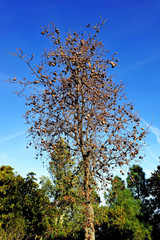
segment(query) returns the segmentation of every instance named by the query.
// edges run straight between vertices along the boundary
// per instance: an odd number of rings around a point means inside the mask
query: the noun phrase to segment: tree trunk
[[[95,240],[95,236],[94,219],[94,211],[92,202],[91,197],[91,190],[92,192],[91,186],[91,182],[89,167],[89,162],[87,161],[85,165],[85,170],[84,168],[85,176],[84,183],[85,199],[86,217],[85,234],[85,240]]]
[[[86,219],[85,234],[85,240],[95,240],[95,236],[94,221],[94,210],[92,204],[93,203],[89,203],[87,204],[86,205]]]

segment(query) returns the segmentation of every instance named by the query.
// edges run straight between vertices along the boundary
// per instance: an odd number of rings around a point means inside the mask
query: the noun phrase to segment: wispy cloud
[[[160,144],[160,129],[159,129],[151,124],[150,124],[145,120],[142,118],[141,117],[142,122],[148,127],[149,127],[150,131],[154,134],[156,138],[158,143]]]
[[[147,128],[149,128],[149,129],[155,136],[158,143],[159,145],[160,143],[160,130],[156,127],[150,124],[145,120],[142,118],[141,119],[142,121]],[[149,151],[150,156],[154,159],[159,162],[159,160],[158,156],[155,155],[152,150],[149,146],[144,143],[146,142],[142,142],[144,147]],[[149,165],[155,168],[157,167],[156,165],[150,162],[145,159],[143,160]]]
[[[150,128],[153,134],[155,134],[155,135],[157,139],[157,141],[160,145],[160,129],[156,128],[158,127],[150,126]]]
[[[149,165],[155,169],[156,169],[157,165],[154,164],[145,159],[142,160],[148,164],[146,165]],[[158,158],[155,159],[158,160]]]
[[[147,65],[153,62],[154,60],[155,62],[155,59],[159,58],[159,56],[155,54],[156,55],[150,56],[148,57],[139,61],[135,62],[131,64],[127,67],[124,69],[120,71],[119,71],[118,75],[122,76],[123,75],[130,71],[134,70]]]
[[[144,145],[148,150],[153,158],[157,161],[159,162],[159,160],[157,156],[156,157],[150,147],[144,144]],[[155,165],[151,164],[149,165],[151,165],[155,167]]]
[[[14,139],[25,134],[25,131],[20,131],[22,132],[19,132],[15,134],[11,135],[7,137],[2,138],[0,139],[0,143],[6,142],[10,140]]]

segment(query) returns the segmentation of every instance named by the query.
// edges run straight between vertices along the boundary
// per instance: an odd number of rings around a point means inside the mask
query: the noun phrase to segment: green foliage
[[[3,226],[7,224],[10,219],[12,215],[16,215],[17,211],[16,211],[18,207],[20,213],[22,210],[22,206],[21,204],[23,200],[21,194],[21,190],[24,183],[24,182],[23,178],[19,175],[15,175],[12,170],[14,169],[9,166],[2,166],[0,169],[0,225]]]
[[[3,165],[0,169],[0,235],[3,240],[22,240],[29,239],[58,240],[62,239],[71,240],[84,238],[85,208],[83,204],[83,196],[81,188],[83,175],[76,174],[78,167],[75,162],[71,157],[67,145],[62,138],[57,143],[57,147],[54,152],[50,164],[50,171],[52,178],[52,182],[49,178],[41,177],[41,190],[36,182],[35,173],[29,173],[25,179],[19,175],[14,173],[12,167]],[[141,199],[137,199],[137,195],[134,197],[130,190],[125,187],[124,181],[117,176],[113,179],[111,189],[105,195],[107,206],[99,206],[100,200],[98,195],[95,190],[92,193],[93,203],[95,215],[95,220],[96,240],[106,239],[123,240],[143,240],[158,239],[160,230],[159,227],[159,211],[154,211],[160,208],[159,200],[160,196],[160,168],[158,165],[157,169],[148,180],[148,186],[150,197],[142,203]],[[151,237],[152,225],[153,227],[153,232]],[[61,162],[64,164],[59,164]]]
[[[95,224],[96,222],[97,226],[100,226],[105,223],[106,225],[107,223],[108,228],[113,227],[115,227],[115,229],[123,229],[125,221],[125,219],[126,215],[121,206],[117,206],[114,208],[110,208],[105,206],[95,207]]]
[[[130,190],[135,198],[143,200],[147,195],[147,186],[145,176],[145,174],[142,168],[138,165],[133,165],[129,170],[131,171],[128,174],[127,181],[127,185]]]
[[[22,191],[23,201],[22,205],[23,207],[23,215],[26,219],[27,225],[29,230],[29,234],[34,235],[36,232],[36,235],[41,235],[46,229],[46,227],[44,223],[43,225],[43,220],[46,216],[47,214],[50,215],[50,211],[49,204],[50,204],[49,200],[45,195],[44,191],[40,189],[39,190],[39,186],[35,181],[35,174],[33,173],[29,173],[25,179],[24,184]]]
[[[52,199],[54,207],[55,222],[50,227],[50,232],[52,232],[52,236],[57,237],[65,237],[68,235],[73,236],[82,229],[84,221],[84,207],[82,204],[83,195],[82,192],[82,175],[79,171],[78,167],[70,153],[69,147],[62,137],[60,138],[55,145],[54,150],[52,153],[49,170],[52,182],[46,177],[42,177],[40,182],[42,187],[50,198]]]
[[[158,166],[156,171],[154,171],[149,179],[145,179],[145,174],[140,166],[136,165],[133,165],[130,169],[130,173],[128,174],[127,181],[128,187],[131,191],[134,197],[137,198],[141,199],[141,213],[142,213],[139,217],[140,220],[143,221],[146,226],[152,226],[152,239],[159,239],[160,237],[160,224],[159,226],[160,220],[160,216],[159,212],[160,206],[160,166]]]
[[[108,191],[108,195],[106,192],[104,195],[105,200],[106,198],[106,203],[109,204],[110,207],[114,205],[115,205],[118,195],[119,194],[123,191],[121,190],[124,190],[125,186],[123,181],[117,176],[113,179],[112,184],[112,186],[110,190]]]
[[[50,227],[50,233],[55,237],[65,237],[69,236],[74,238],[79,237],[79,235],[83,230],[85,219],[85,208],[83,202],[84,200],[82,180],[83,180],[83,176],[81,171],[79,171],[80,166],[77,165],[74,158],[71,157],[70,148],[63,138],[60,138],[54,147],[54,149],[50,163],[50,174],[52,179],[52,183],[47,177],[42,177],[40,182],[43,189],[44,189],[48,196],[50,196],[52,200],[54,205],[54,209],[55,221]],[[99,205],[100,199],[98,195],[95,190],[92,193],[92,199],[94,203],[94,206]]]
[[[145,226],[142,221],[141,223],[139,220],[139,216],[141,215],[141,201],[133,198],[133,197],[129,189],[124,189],[122,192],[122,194],[119,194],[117,198],[116,204],[122,207],[123,207],[124,211],[126,214],[125,229],[130,230],[132,231],[133,235],[133,239],[151,239],[150,236],[150,229],[145,227]]]
[[[116,207],[112,208],[106,206],[102,206],[96,209],[95,210],[95,217],[96,227],[95,225],[96,233],[96,238],[97,240],[106,239],[120,240],[121,239],[130,239],[127,237],[134,235],[128,229],[127,232],[125,228],[126,220],[126,214],[122,206],[114,206]]]
[[[157,166],[157,170],[153,172],[150,178],[149,179],[149,185],[150,193],[154,198],[154,200],[156,207],[160,209],[160,200],[159,202],[160,198],[160,166]]]
[[[45,191],[46,195],[46,197],[47,195],[49,199],[50,197],[50,199],[54,197],[54,194],[55,190],[53,185],[52,182],[49,177],[43,176],[41,178],[40,176],[40,181],[41,189],[43,189]]]
[[[72,210],[71,212],[71,209],[69,207],[64,210],[63,213],[60,212],[56,209],[54,209],[54,215],[53,213],[54,219],[54,220],[48,224],[47,229],[47,230],[44,235],[45,238],[46,236],[46,239],[58,239],[63,238],[72,237],[77,239],[81,230],[84,225],[84,210],[77,205],[75,205]]]
[[[160,238],[160,166],[157,166],[157,170],[154,171],[151,176],[148,180],[149,191],[150,197],[146,199],[144,203],[143,204],[143,208],[145,220],[147,221],[153,226],[152,239],[155,240]]]
[[[11,218],[7,223],[5,226],[5,227],[0,226],[0,239],[5,240],[23,240],[26,234],[26,226],[25,219],[21,217],[15,216],[10,216]]]
[[[107,203],[109,203],[109,208],[113,210],[114,210],[118,207],[120,207],[125,217],[121,223],[123,223],[123,226],[117,230],[120,231],[121,229],[122,235],[122,239],[136,239],[134,240],[143,239],[151,239],[150,234],[151,236],[151,228],[149,227],[145,227],[145,225],[139,219],[140,214],[141,216],[141,201],[137,199],[134,199],[134,198],[130,190],[125,188],[124,182],[118,177],[116,176],[112,182],[112,187],[108,194],[109,195],[105,194],[105,198],[107,198]],[[123,235],[124,233],[125,237]]]
[[[62,206],[68,205],[69,202],[72,203],[76,202],[80,200],[82,185],[82,174],[79,173],[79,171],[78,167],[75,162],[73,157],[71,157],[71,152],[69,151],[69,147],[65,142],[63,138],[60,138],[57,142],[52,153],[52,157],[50,163],[50,173],[52,178],[54,189],[54,200],[58,206]]]
[[[20,175],[16,175],[13,170],[10,166],[2,166],[0,169],[0,221],[1,231],[3,228],[5,232],[8,231],[6,228],[7,225],[9,229],[13,227],[12,224],[13,223],[12,219],[21,218],[25,219],[25,223],[26,235],[29,236],[41,235],[47,229],[45,217],[51,215],[50,207],[49,204],[50,204],[49,200],[45,195],[44,191],[40,189],[38,185],[35,181],[34,173],[29,173],[26,178],[22,178]]]

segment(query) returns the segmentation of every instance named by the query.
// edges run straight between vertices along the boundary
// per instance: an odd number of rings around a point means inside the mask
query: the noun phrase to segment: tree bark
[[[95,240],[95,236],[94,221],[94,210],[92,204],[93,203],[90,203],[86,204],[86,211],[87,215],[85,230],[85,240]]]
[[[85,174],[84,185],[85,197],[86,203],[85,201],[86,213],[86,217],[85,234],[85,240],[95,240],[95,236],[94,219],[94,211],[92,202],[91,197],[91,193],[92,189],[91,188],[91,182],[89,167],[89,162],[87,161],[85,165],[85,170],[84,168]]]

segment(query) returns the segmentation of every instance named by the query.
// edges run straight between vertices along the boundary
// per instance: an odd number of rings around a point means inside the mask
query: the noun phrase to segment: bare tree
[[[91,197],[92,188],[101,182],[104,187],[108,181],[112,180],[112,172],[117,170],[124,174],[122,168],[124,166],[134,159],[139,156],[139,149],[142,138],[145,136],[145,130],[139,126],[140,119],[136,112],[134,113],[132,104],[130,104],[125,96],[123,84],[113,82],[108,70],[117,66],[117,61],[115,55],[108,57],[109,53],[105,49],[102,43],[97,36],[104,21],[94,26],[87,25],[86,30],[67,34],[65,39],[61,39],[59,29],[52,23],[41,32],[41,33],[51,40],[51,50],[45,50],[42,56],[42,62],[34,67],[30,64],[33,57],[27,61],[21,49],[15,55],[19,57],[26,62],[32,71],[34,77],[28,80],[19,81],[15,78],[11,80],[12,83],[16,82],[22,85],[21,91],[17,94],[23,94],[26,87],[32,87],[32,93],[26,96],[26,103],[28,110],[25,114],[25,118],[30,127],[28,131],[34,145],[41,155],[46,151],[50,154],[54,151],[56,138],[60,136],[65,137],[69,142],[70,150],[75,157],[76,154],[81,172],[83,169],[84,179],[83,190],[85,198],[84,204],[86,208],[85,240],[95,240],[94,219],[94,212]]]

